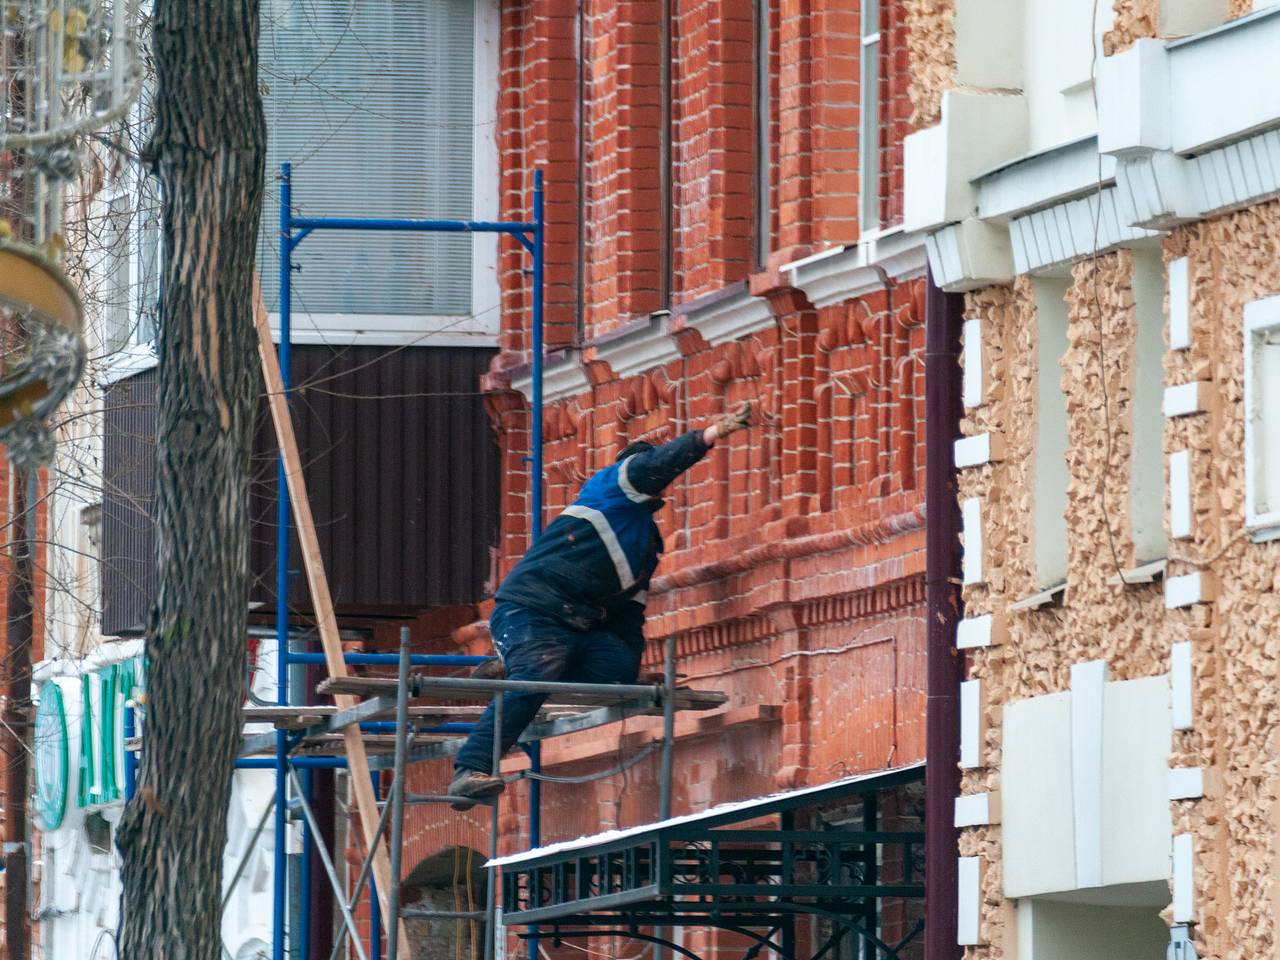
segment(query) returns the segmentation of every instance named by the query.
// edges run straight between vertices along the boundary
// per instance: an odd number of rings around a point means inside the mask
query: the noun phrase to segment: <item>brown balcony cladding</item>
[[[470,604],[483,599],[498,527],[499,455],[477,386],[493,352],[465,347],[338,347],[307,345],[292,348],[293,412],[319,542],[338,614],[406,615],[434,607]],[[103,628],[108,635],[141,627],[155,590],[154,539],[149,519],[155,458],[155,370],[119,381],[107,389],[104,451]],[[275,607],[276,456],[274,435],[264,404],[258,416],[251,476],[251,600]],[[295,575],[289,599],[292,609],[305,612],[310,605],[295,538],[291,555]]]

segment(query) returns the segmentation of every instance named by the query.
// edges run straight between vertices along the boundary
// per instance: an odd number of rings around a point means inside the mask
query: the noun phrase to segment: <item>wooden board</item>
[[[331,678],[347,677],[342,646],[304,479],[301,459],[275,350],[272,342],[267,311],[260,287],[255,276],[255,323],[266,394],[283,462],[288,492],[305,571],[327,667]],[[366,848],[375,847],[372,870],[384,918],[391,918],[390,887],[392,878],[386,844],[373,842],[379,813],[371,779],[363,773],[368,769],[368,757],[359,727],[345,728],[344,737],[350,778]],[[399,925],[399,960],[412,960],[412,951],[403,919],[396,918]],[[351,708],[356,702],[353,697],[341,695],[335,698],[339,708]]]

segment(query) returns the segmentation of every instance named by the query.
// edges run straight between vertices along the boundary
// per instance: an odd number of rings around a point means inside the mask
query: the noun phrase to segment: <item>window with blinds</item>
[[[294,215],[469,219],[473,207],[474,66],[475,0],[263,0],[260,70],[268,128],[267,187],[259,245],[259,270],[269,311],[278,306],[279,166],[292,162]],[[324,231],[311,234],[295,251],[292,305],[295,314],[464,316],[471,313],[472,238],[467,235]]]

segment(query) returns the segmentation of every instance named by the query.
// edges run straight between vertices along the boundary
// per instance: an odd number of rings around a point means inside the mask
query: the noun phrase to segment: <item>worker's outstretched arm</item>
[[[702,458],[710,447],[719,439],[750,424],[751,416],[751,403],[743,403],[708,427],[685,434],[669,442],[638,453],[624,461],[619,481],[644,496],[657,497],[678,476]]]

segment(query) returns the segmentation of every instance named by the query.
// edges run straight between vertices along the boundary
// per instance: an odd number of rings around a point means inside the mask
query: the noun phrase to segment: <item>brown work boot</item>
[[[448,792],[449,797],[457,797],[459,801],[449,804],[454,810],[467,810],[479,803],[492,799],[503,792],[505,785],[501,778],[470,769],[459,769],[452,780]]]
[[[470,675],[472,679],[497,680],[505,679],[505,665],[500,657],[495,657],[477,666]]]

